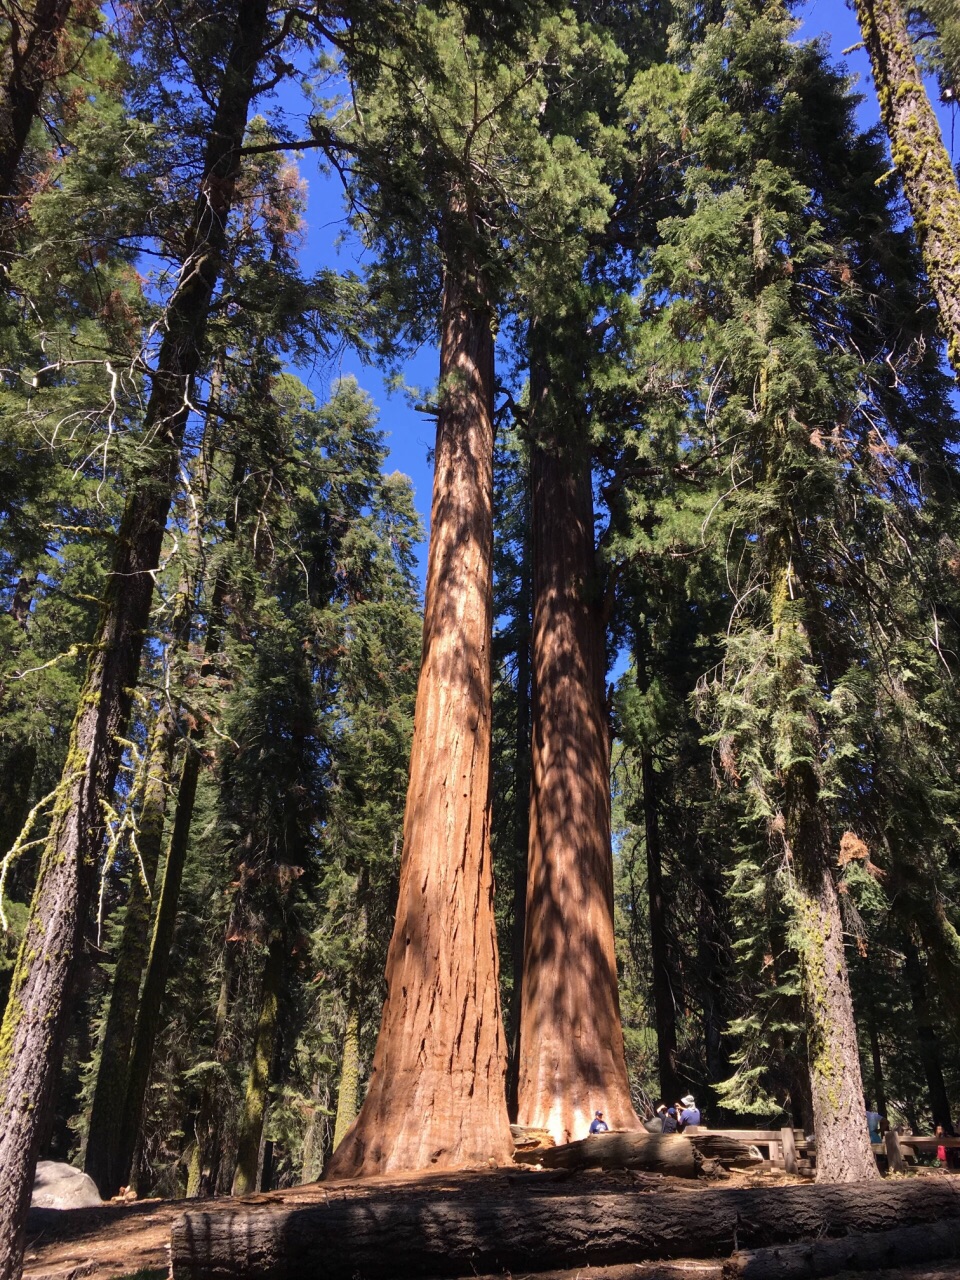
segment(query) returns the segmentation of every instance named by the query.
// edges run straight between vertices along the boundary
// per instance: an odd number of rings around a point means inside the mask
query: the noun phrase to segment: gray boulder
[[[40,1161],[37,1165],[31,1201],[31,1208],[58,1210],[97,1207],[103,1203],[93,1180],[85,1173],[65,1163],[50,1161]]]

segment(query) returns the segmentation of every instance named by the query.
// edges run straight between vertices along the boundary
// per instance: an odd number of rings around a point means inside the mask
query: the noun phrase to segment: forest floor
[[[732,1171],[723,1181],[686,1179],[626,1171],[543,1172],[520,1168],[374,1178],[358,1182],[315,1184],[239,1198],[225,1197],[201,1201],[148,1199],[130,1204],[106,1204],[95,1209],[30,1211],[23,1280],[117,1280],[134,1276],[138,1280],[160,1280],[168,1275],[171,1229],[176,1219],[187,1210],[203,1209],[206,1213],[231,1212],[242,1206],[287,1209],[343,1199],[361,1200],[373,1194],[393,1193],[414,1199],[452,1190],[474,1198],[498,1195],[521,1180],[534,1178],[582,1185],[584,1191],[614,1190],[628,1185],[660,1195],[667,1191],[680,1199],[698,1195],[708,1186],[768,1187],[793,1185],[810,1181],[778,1170]],[[721,1262],[680,1260],[538,1273],[531,1280],[647,1280],[721,1280]],[[957,1280],[957,1262],[874,1273],[874,1280]],[[938,1178],[939,1171],[918,1171]],[[683,1216],[683,1207],[678,1201],[678,1216]],[[516,1274],[511,1280],[526,1280]]]

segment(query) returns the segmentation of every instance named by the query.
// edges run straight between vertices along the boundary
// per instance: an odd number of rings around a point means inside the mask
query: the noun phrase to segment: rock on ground
[[[94,1182],[87,1174],[66,1163],[50,1161],[40,1161],[37,1165],[31,1202],[32,1208],[61,1210],[98,1207],[102,1201]]]

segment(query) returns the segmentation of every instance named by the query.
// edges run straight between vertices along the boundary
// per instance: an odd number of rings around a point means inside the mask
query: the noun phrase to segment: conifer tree
[[[901,0],[855,0],[855,8],[870,59],[883,122],[890,140],[892,156],[910,206],[916,237],[923,253],[929,281],[939,310],[949,359],[956,376],[960,379],[960,190],[918,67]]]
[[[36,0],[31,13],[16,5],[8,6],[0,50],[0,209],[6,217],[16,190],[16,177],[31,127],[39,112],[42,96],[56,65],[56,57],[61,34],[74,5],[72,0]]]
[[[200,190],[187,234],[180,278],[165,311],[165,332],[145,416],[144,433],[157,436],[127,500],[94,648],[89,663],[27,929],[14,975],[0,1042],[0,1162],[9,1181],[0,1220],[0,1276],[7,1280],[19,1271],[23,1229],[42,1123],[51,1102],[66,993],[90,903],[103,829],[102,802],[112,791],[150,608],[153,585],[189,410],[188,388],[198,366],[209,304],[218,278],[238,161],[258,67],[269,28],[267,6],[260,0],[240,0],[233,27],[224,29],[229,45],[217,107],[210,128]]]
[[[453,19],[437,19],[421,8],[423,44],[433,49],[431,78],[411,86],[406,71],[385,74],[376,96],[362,101],[363,150],[357,163],[357,187],[365,208],[380,219],[370,230],[384,245],[376,286],[396,299],[394,326],[417,325],[437,317],[436,293],[426,304],[418,292],[442,270],[440,395],[421,670],[412,750],[397,917],[387,961],[387,997],[368,1092],[360,1114],[326,1170],[329,1177],[505,1158],[512,1149],[503,1094],[506,1051],[500,1017],[489,839],[492,584],[493,324],[504,275],[499,240],[527,208],[546,218],[568,147],[552,152],[531,126],[546,85],[540,76],[570,38],[564,25],[547,25],[524,63],[500,63]],[[390,172],[376,168],[373,159],[390,155]]]

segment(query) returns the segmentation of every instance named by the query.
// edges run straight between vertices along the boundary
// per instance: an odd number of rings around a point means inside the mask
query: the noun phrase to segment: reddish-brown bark
[[[581,451],[540,442],[532,448],[533,670],[532,775],[526,936],[521,1015],[518,1120],[522,1125],[547,1129],[561,1143],[586,1136],[595,1109],[602,1109],[610,1128],[638,1129],[626,1072],[614,946],[608,728],[605,701],[605,631],[596,593],[592,490],[589,462]]]
[[[425,607],[423,654],[416,706],[397,913],[386,969],[388,991],[367,1095],[359,1115],[328,1165],[325,1177],[346,1177],[510,1159],[513,1147],[504,1099],[505,1043],[500,1014],[489,829],[489,765],[491,725],[493,346],[490,317],[479,278],[458,252],[446,266],[441,345],[441,388]],[[447,245],[454,250],[464,215],[452,210]]]

